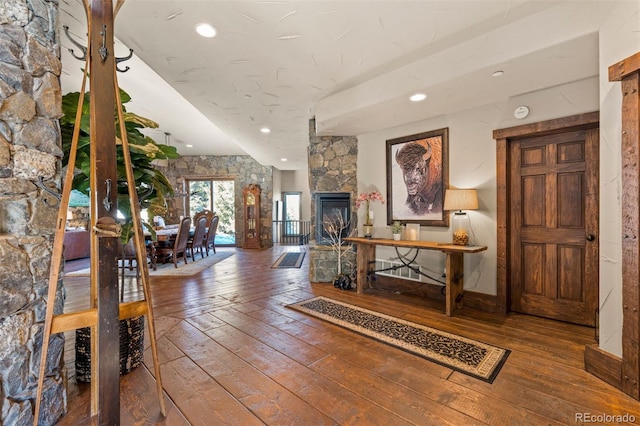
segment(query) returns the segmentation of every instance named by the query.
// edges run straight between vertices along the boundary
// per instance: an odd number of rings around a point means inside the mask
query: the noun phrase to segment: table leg
[[[462,253],[446,253],[446,315],[448,316],[452,316],[458,305],[462,307],[464,265]]]
[[[375,261],[375,246],[367,244],[359,244],[356,246],[357,254],[357,267],[356,286],[356,290],[358,294],[363,293],[364,286],[367,280],[368,271],[370,261]]]

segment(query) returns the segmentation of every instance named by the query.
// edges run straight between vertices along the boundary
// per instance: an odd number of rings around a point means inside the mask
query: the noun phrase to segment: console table
[[[357,293],[362,293],[369,271],[369,265],[375,261],[375,246],[389,246],[399,248],[440,251],[446,254],[446,315],[451,316],[456,308],[458,302],[462,303],[464,266],[463,255],[467,253],[475,253],[487,250],[487,246],[465,246],[433,242],[400,240],[354,237],[350,237],[343,240],[357,245],[357,266],[356,289]]]

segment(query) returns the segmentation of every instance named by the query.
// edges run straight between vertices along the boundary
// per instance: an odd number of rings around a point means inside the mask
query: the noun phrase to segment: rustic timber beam
[[[94,327],[97,325],[98,313],[97,309],[92,308],[85,310],[59,315],[53,318],[52,330],[51,334],[59,333],[86,327]],[[140,301],[121,303],[119,307],[119,320],[123,320],[148,314],[147,304],[145,300]]]
[[[622,298],[623,307],[621,376],[619,383],[614,383],[616,374],[602,375],[611,378],[610,383],[636,399],[640,399],[640,295],[638,278],[640,274],[640,197],[638,192],[640,185],[640,52],[609,67],[609,81],[621,81],[622,98],[622,133],[621,137],[622,173]],[[590,358],[585,357],[585,366],[588,371],[616,371],[611,366],[612,362],[602,355],[601,351],[591,351]],[[608,364],[609,368],[599,368]]]
[[[96,206],[96,217],[98,221],[106,217],[115,221],[117,209],[117,186],[115,128],[114,112],[115,108],[114,71],[115,66],[113,33],[114,25],[112,0],[91,0],[89,13],[90,29],[90,71],[91,79],[90,102],[90,137],[94,174],[92,201]],[[117,260],[118,235],[100,234],[93,241],[97,246],[97,286],[96,303],[98,314],[96,332],[97,358],[91,362],[96,366],[97,378],[97,420],[100,425],[114,425],[120,423],[119,354],[119,305]]]

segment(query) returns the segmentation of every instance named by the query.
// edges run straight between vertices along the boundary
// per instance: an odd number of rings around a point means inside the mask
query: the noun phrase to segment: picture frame
[[[449,183],[448,152],[448,144],[449,128],[443,128],[435,130],[388,140],[386,142],[387,204],[387,220],[389,225],[395,221],[417,223],[427,226],[449,227],[449,216],[443,209],[445,191]]]

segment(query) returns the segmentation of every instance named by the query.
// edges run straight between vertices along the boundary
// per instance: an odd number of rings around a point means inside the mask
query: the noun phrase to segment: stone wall
[[[246,155],[235,155],[233,156],[183,156],[175,160],[170,160],[170,167],[157,166],[167,177],[174,187],[177,186],[182,187],[185,178],[220,178],[233,179],[235,183],[235,206],[236,246],[241,247],[244,240],[244,228],[243,189],[250,184],[257,184],[261,187],[260,210],[260,217],[261,221],[260,234],[261,248],[273,247],[272,215],[273,203],[273,167],[261,165],[251,157]],[[177,198],[170,201],[167,217],[169,223],[178,223],[180,215],[185,215],[184,204],[184,198]]]
[[[57,119],[61,116],[60,64],[57,25],[57,1],[39,0],[3,0],[0,4],[0,296],[0,425],[32,425],[40,360],[43,323],[46,307],[45,299],[48,289],[48,280],[57,206],[51,206],[43,200],[53,201],[51,196],[44,196],[34,183],[41,176],[47,185],[59,191],[60,181],[58,170],[62,153]],[[62,334],[51,337],[48,355],[40,424],[46,425],[53,424],[66,410],[66,395],[62,356],[64,341]],[[59,279],[55,313],[62,313],[62,283]]]
[[[355,201],[357,189],[357,166],[358,142],[356,137],[328,136],[317,136],[315,129],[315,119],[311,119],[309,123],[309,147],[308,151],[309,163],[309,186],[311,194],[311,229],[314,230],[316,225],[315,216],[315,193],[320,192],[348,192],[352,194],[351,201],[351,227],[357,227],[357,216],[355,208]],[[337,273],[337,255],[330,246],[317,245],[315,239],[310,242],[310,260],[309,277],[311,282],[331,282]],[[355,257],[352,250],[343,260],[345,264],[342,272],[349,273],[351,265],[355,265]],[[312,232],[312,238],[315,238],[315,232]]]

